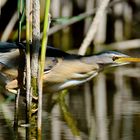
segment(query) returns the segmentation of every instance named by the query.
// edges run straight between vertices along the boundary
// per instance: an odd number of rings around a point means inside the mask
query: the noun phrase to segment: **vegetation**
[[[9,1],[1,0],[0,7],[0,12],[1,16],[0,23],[0,41],[23,42],[26,40],[26,74],[23,76],[23,69],[19,69],[22,78],[20,86],[16,95],[4,91],[1,84],[0,91],[0,136],[4,139],[19,139],[58,140],[66,140],[70,139],[87,140],[99,139],[104,140],[118,140],[122,138],[125,139],[127,135],[130,140],[139,140],[139,130],[140,126],[138,122],[139,116],[139,104],[140,98],[139,94],[140,74],[139,64],[132,65],[125,67],[117,68],[115,71],[111,69],[102,73],[92,81],[83,85],[58,94],[43,94],[43,76],[45,61],[46,46],[48,44],[67,51],[71,49],[73,53],[78,53],[82,55],[86,54],[90,54],[104,50],[116,50],[125,52],[129,54],[139,56],[140,38],[140,20],[139,15],[140,1],[116,0],[111,1],[107,0],[90,0],[84,1],[72,0],[45,0],[33,0],[35,1],[27,0]],[[24,78],[26,78],[26,87],[22,83]],[[33,49],[30,48],[30,43],[33,43]],[[25,92],[26,97],[22,97],[23,92]],[[41,45],[41,53],[39,53],[39,48]]]

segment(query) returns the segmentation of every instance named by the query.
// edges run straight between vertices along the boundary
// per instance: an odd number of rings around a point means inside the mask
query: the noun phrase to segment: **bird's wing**
[[[17,78],[18,74],[18,67],[22,65],[24,69],[25,57],[21,55],[20,54],[19,49],[22,48],[15,43],[1,42],[0,43],[0,81],[1,85],[6,85],[7,87],[7,84],[11,85],[10,83]],[[13,87],[17,87],[17,84],[13,84]]]

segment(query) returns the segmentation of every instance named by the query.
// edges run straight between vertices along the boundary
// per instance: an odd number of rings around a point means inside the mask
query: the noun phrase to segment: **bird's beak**
[[[140,58],[128,57],[121,57],[115,60],[116,63],[128,63],[132,62],[137,63],[135,62],[140,62]]]

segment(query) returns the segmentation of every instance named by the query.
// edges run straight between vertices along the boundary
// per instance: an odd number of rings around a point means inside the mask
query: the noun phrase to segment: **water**
[[[99,76],[94,82],[93,90],[88,84],[79,88],[73,88],[67,95],[65,99],[66,103],[68,106],[68,110],[72,115],[75,121],[81,137],[75,137],[72,133],[70,128],[65,121],[59,106],[58,104],[54,105],[52,110],[49,114],[46,110],[45,100],[43,107],[44,108],[43,113],[43,130],[42,134],[43,140],[72,140],[76,139],[89,140],[140,140],[140,134],[139,132],[140,128],[140,96],[138,95],[139,91],[134,92],[132,88],[128,87],[128,78],[125,84],[123,79],[123,85],[121,85],[121,79],[118,87],[112,83],[108,84],[109,81],[107,79],[107,83],[98,83],[97,79],[103,81],[106,79],[102,74],[100,78]],[[14,101],[10,101],[6,102],[2,101],[0,105],[0,140],[13,140],[12,136],[13,134],[14,105]],[[25,130],[23,127],[19,127],[19,140],[25,140]],[[23,110],[19,118],[19,123],[25,124],[23,118],[25,112]],[[20,107],[24,108],[24,99],[23,101]],[[108,90],[103,91],[106,86]],[[113,92],[112,89],[116,89]],[[83,91],[87,91],[84,94]],[[90,92],[94,90],[94,93]],[[119,87],[119,93],[118,89]]]

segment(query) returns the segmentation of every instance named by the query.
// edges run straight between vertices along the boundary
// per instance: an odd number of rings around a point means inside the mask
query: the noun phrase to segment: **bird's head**
[[[106,65],[110,66],[114,66],[123,65],[130,63],[129,61],[128,61],[130,57],[127,55],[123,54],[119,52],[113,51],[107,51],[103,52],[97,55],[98,60],[97,61],[98,64]]]
[[[140,58],[131,57],[122,53],[114,51],[105,51],[107,52],[103,52],[97,55],[98,58],[97,63],[100,64],[111,66],[118,66],[128,64],[132,62],[140,62]]]
[[[118,66],[128,64],[132,62],[140,62],[140,58],[137,58],[131,57],[122,53],[114,51],[106,51],[99,53],[90,57],[88,57],[85,59],[87,63],[91,63],[91,61],[98,64],[102,66],[110,66],[108,67],[112,66],[110,67],[114,66]]]

